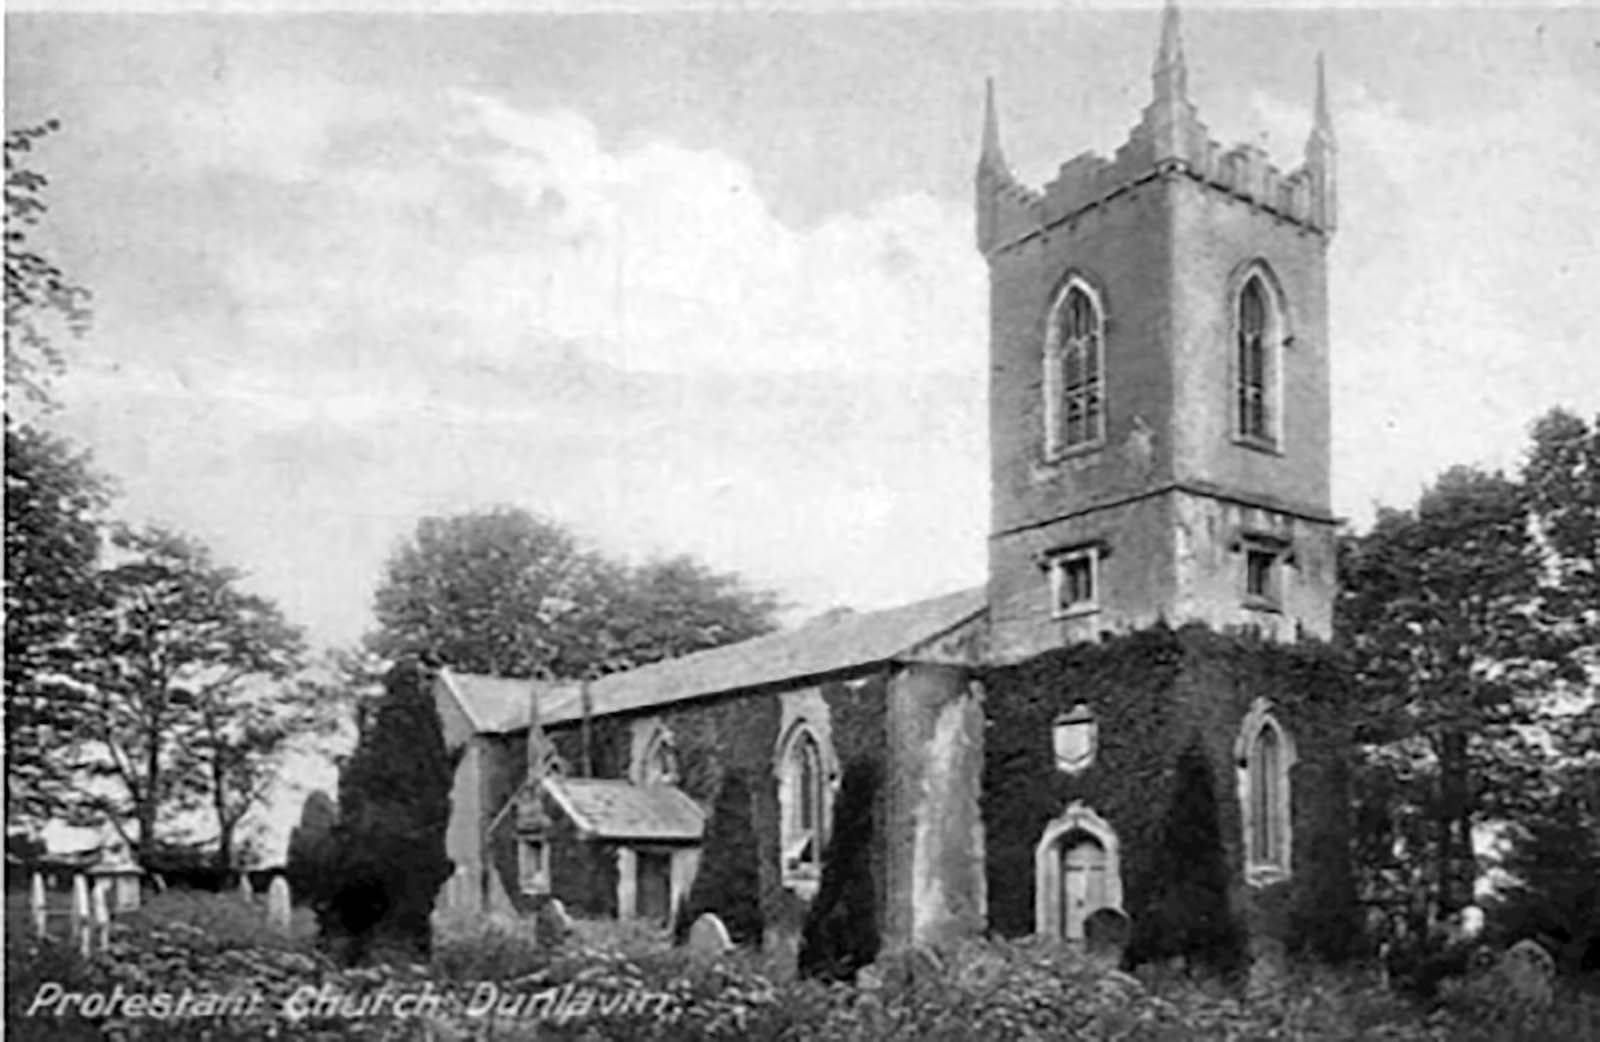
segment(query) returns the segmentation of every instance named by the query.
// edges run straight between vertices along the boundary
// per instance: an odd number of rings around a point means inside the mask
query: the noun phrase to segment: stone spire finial
[[[1176,0],[1166,0],[1163,12],[1160,40],[1152,72],[1155,101],[1187,101],[1187,73],[1182,44],[1180,18]]]
[[[1323,53],[1319,52],[1316,59],[1316,79],[1314,121],[1314,132],[1326,137],[1331,144],[1333,140],[1333,126],[1327,99],[1325,61]]]
[[[1005,162],[1000,142],[993,76],[986,79],[985,103],[980,160],[980,165],[989,166],[999,170],[1005,169]]]
[[[1331,231],[1337,224],[1336,144],[1327,97],[1325,63],[1323,55],[1319,52],[1317,59],[1313,124],[1306,146],[1306,166],[1313,179],[1314,217],[1319,226]]]

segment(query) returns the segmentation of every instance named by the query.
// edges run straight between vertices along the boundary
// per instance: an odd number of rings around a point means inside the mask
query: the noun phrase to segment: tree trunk
[[[1454,914],[1472,902],[1477,869],[1472,846],[1472,816],[1470,766],[1467,755],[1468,735],[1460,725],[1452,725],[1441,737],[1439,749],[1440,767],[1438,816],[1440,861],[1438,905],[1441,915]]]

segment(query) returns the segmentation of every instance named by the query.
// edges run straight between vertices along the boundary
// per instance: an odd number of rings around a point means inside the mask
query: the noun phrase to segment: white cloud
[[[459,93],[430,117],[371,108],[365,98],[305,113],[245,148],[227,144],[198,160],[205,177],[229,176],[229,190],[196,195],[194,219],[172,233],[202,240],[192,257],[225,285],[228,311],[205,321],[179,298],[157,328],[127,315],[103,315],[99,346],[70,376],[68,421],[90,437],[104,466],[123,476],[130,514],[169,519],[207,539],[322,638],[345,641],[358,635],[383,558],[421,515],[512,501],[561,518],[615,553],[689,552],[777,587],[803,612],[838,603],[877,607],[980,581],[984,543],[983,269],[968,240],[967,212],[924,195],[905,195],[801,229],[778,220],[737,158],[657,139],[611,149],[586,117],[569,110],[522,111],[492,97]],[[268,144],[286,146],[281,164],[251,170],[246,160]],[[236,115],[175,118],[174,136]],[[434,138],[426,149],[389,147],[405,135]],[[337,155],[348,136],[370,138],[366,151]],[[258,109],[296,108],[294,90]]]

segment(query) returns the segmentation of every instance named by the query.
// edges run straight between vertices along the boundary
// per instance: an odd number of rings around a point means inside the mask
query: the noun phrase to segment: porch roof
[[[705,814],[696,802],[680,789],[671,785],[636,785],[625,780],[549,777],[543,783],[544,789],[578,829],[588,837],[614,841],[676,843],[699,843],[704,836]]]

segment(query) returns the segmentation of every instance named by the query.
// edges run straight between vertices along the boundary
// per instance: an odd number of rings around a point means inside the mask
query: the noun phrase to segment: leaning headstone
[[[281,875],[275,875],[269,885],[267,895],[267,906],[268,920],[272,927],[282,932],[289,932],[292,914],[291,894],[287,879]]]
[[[1540,1011],[1549,1007],[1553,999],[1553,982],[1555,974],[1555,961],[1548,951],[1532,939],[1526,939],[1514,945],[1501,956],[1492,976],[1492,998],[1503,1008],[1525,1011]]]
[[[733,947],[732,940],[722,920],[713,913],[707,912],[698,917],[692,924],[688,933],[687,944],[688,951],[696,958],[714,959],[725,953]]]
[[[254,893],[247,873],[241,873],[239,878],[238,893],[241,898],[246,901],[252,901]]]

